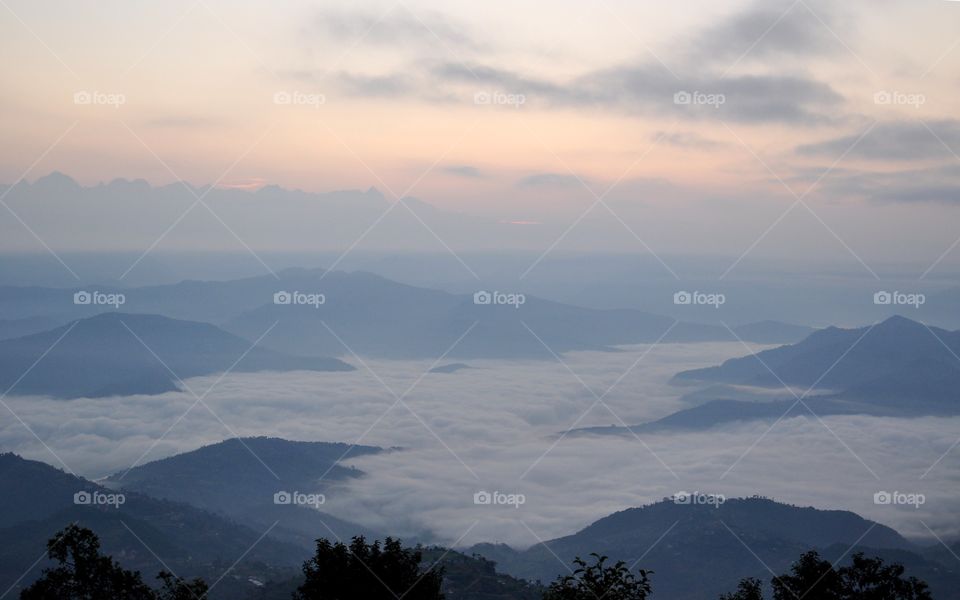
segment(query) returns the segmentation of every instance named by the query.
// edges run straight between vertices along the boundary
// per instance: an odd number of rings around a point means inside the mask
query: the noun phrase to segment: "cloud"
[[[550,173],[539,173],[523,177],[518,182],[516,187],[525,188],[546,186],[555,187],[569,187],[582,185],[582,179],[572,174]]]
[[[555,433],[571,426],[603,426],[623,420],[633,423],[656,419],[688,405],[679,396],[685,392],[666,383],[676,370],[713,364],[744,353],[741,344],[723,344],[667,344],[656,347],[630,370],[647,347],[631,347],[620,353],[581,352],[564,356],[565,363],[599,395],[626,373],[604,400],[618,416],[599,405],[588,411],[596,399],[561,364],[550,361],[471,361],[472,369],[426,376],[404,400],[416,414],[394,404],[395,398],[366,370],[344,373],[228,374],[204,399],[230,429],[204,409],[176,422],[195,400],[186,393],[67,401],[18,397],[7,398],[12,409],[71,467],[92,478],[126,468],[171,426],[175,425],[146,459],[154,460],[233,435],[271,435],[300,440],[339,441],[403,447],[403,451],[349,461],[367,474],[328,494],[325,511],[405,536],[452,544],[477,520],[462,545],[497,540],[524,547],[535,542],[521,522],[545,539],[570,533],[611,512],[653,501],[681,490],[696,489],[736,496],[759,493],[797,504],[853,510],[909,534],[928,536],[919,518],[943,536],[959,533],[954,515],[960,506],[954,487],[960,465],[944,460],[922,481],[919,477],[955,440],[960,418],[901,419],[851,416],[825,418],[833,434],[813,417],[786,418],[770,431],[768,422],[748,422],[698,433],[645,436],[642,443],[633,437],[568,437],[555,444]],[[430,361],[369,361],[369,368],[400,394],[431,366]],[[17,420],[0,422],[0,445],[34,459],[57,462]],[[920,510],[873,505],[873,494],[881,489],[922,492],[929,500]],[[473,505],[472,495],[480,490],[525,494],[527,502],[520,508]],[[202,392],[217,381],[216,375],[187,381],[191,388]],[[883,478],[876,481],[834,434]],[[759,439],[757,443],[722,481],[719,476]]]
[[[909,161],[935,159],[953,159],[960,151],[960,120],[938,120],[925,123],[918,121],[895,121],[878,124],[858,143],[854,145],[863,132],[828,139],[820,142],[798,146],[796,150],[798,154],[805,156],[821,156],[833,159],[848,151],[848,156],[867,160],[890,161]]]
[[[762,1],[754,4],[711,27],[694,35],[694,48],[689,60],[697,62],[725,63],[718,65],[725,69],[737,61],[746,62],[769,61],[786,57],[802,58],[842,51],[842,46],[829,31],[840,29],[846,34],[846,30],[840,28],[832,5],[811,2],[806,4],[792,0]]]
[[[844,170],[834,173],[820,184],[824,192],[838,198],[857,198],[882,203],[917,203],[960,204],[960,165],[952,163],[945,166],[931,168],[890,171]]]
[[[483,178],[487,176],[477,168],[469,165],[448,165],[450,166],[445,166],[439,169],[441,172],[466,178]]]
[[[651,141],[657,142],[667,145],[681,148],[709,150],[724,146],[725,144],[705,137],[700,134],[693,131],[687,131],[671,132],[659,131],[650,136]]]
[[[436,11],[419,11],[415,13],[403,7],[395,7],[384,13],[354,10],[334,12],[327,11],[317,14],[307,32],[309,36],[320,35],[343,43],[385,46],[393,49],[397,48],[451,46],[463,49],[478,49],[483,47],[469,28]]]

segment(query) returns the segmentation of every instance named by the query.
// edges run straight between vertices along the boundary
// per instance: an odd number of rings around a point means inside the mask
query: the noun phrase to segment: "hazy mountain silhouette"
[[[339,539],[349,539],[355,535],[377,537],[379,533],[360,525],[342,520],[322,511],[323,505],[276,504],[273,497],[278,492],[333,495],[339,492],[338,482],[362,476],[362,471],[339,464],[341,460],[381,452],[381,448],[334,443],[289,441],[277,438],[256,437],[230,439],[195,450],[145,464],[110,476],[104,481],[110,486],[189,504],[208,511],[224,515],[257,528],[265,528],[278,521],[272,532],[274,537],[296,543],[310,550],[316,537],[335,535]]]
[[[40,394],[66,398],[159,393],[178,389],[179,379],[225,371],[232,367],[234,371],[293,370],[338,371],[353,370],[352,366],[334,358],[308,358],[289,356],[260,348],[250,350],[252,343],[209,324],[177,320],[155,315],[105,313],[48,331],[14,339],[0,340],[0,388],[16,394]]]
[[[103,286],[71,289],[0,287],[0,309],[15,318],[43,315],[64,320],[104,311],[103,307],[72,304],[72,293],[94,289],[103,293],[124,293],[123,312],[157,314],[180,319],[210,322],[242,337],[255,340],[269,330],[261,345],[286,353],[314,356],[350,356],[346,346],[359,354],[389,358],[437,358],[473,325],[472,329],[450,353],[451,358],[552,358],[551,350],[558,353],[573,350],[609,350],[613,345],[657,342],[736,341],[724,326],[676,322],[672,318],[631,309],[590,309],[528,296],[522,305],[475,304],[473,294],[458,294],[407,285],[364,272],[326,271],[319,269],[287,269],[277,274],[226,281],[185,281],[178,284],[132,288]],[[735,328],[736,335],[751,342],[790,342],[807,333],[807,329],[769,322]],[[323,294],[323,303],[303,304],[274,304],[274,293]]]
[[[811,387],[835,391],[839,399],[868,403],[882,409],[895,408],[908,415],[929,414],[955,414],[960,407],[956,400],[956,391],[960,385],[960,333],[927,326],[900,316],[894,316],[874,326],[855,329],[829,328],[815,332],[799,343],[764,351],[752,356],[728,360],[719,366],[682,372],[673,378],[677,383],[702,382],[735,384],[777,388],[785,384],[804,389]]]

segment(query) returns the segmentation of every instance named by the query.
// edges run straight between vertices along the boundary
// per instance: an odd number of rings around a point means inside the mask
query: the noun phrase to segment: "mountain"
[[[956,391],[960,385],[960,333],[927,326],[900,316],[894,316],[874,326],[855,329],[829,328],[815,332],[799,343],[764,351],[752,356],[728,360],[719,366],[682,372],[673,378],[676,383],[719,383],[777,388],[785,384],[805,389],[812,386],[833,391],[843,400],[865,402],[882,408],[895,409],[906,415],[931,414],[956,414],[960,407],[956,400]]]
[[[960,574],[955,568],[926,560],[916,553],[912,545],[892,529],[866,520],[851,512],[792,506],[763,498],[756,498],[730,499],[716,507],[705,504],[679,504],[670,499],[639,508],[631,508],[601,519],[572,535],[558,538],[519,552],[503,545],[481,544],[470,550],[497,562],[505,572],[517,577],[547,582],[567,572],[561,563],[569,565],[575,557],[596,552],[641,568],[653,570],[652,583],[656,597],[684,600],[715,598],[721,593],[733,590],[740,578],[752,575],[767,581],[771,576],[758,557],[776,573],[784,572],[801,553],[812,548],[828,551],[827,558],[837,559],[854,544],[872,554],[908,556],[915,568],[908,573],[936,582],[934,598],[960,584]]]
[[[0,457],[0,537],[0,588],[5,589],[27,586],[47,563],[39,560],[44,554],[47,540],[72,521],[92,529],[100,538],[105,553],[112,555],[126,568],[142,570],[149,580],[167,564],[181,576],[204,576],[210,581],[218,579],[234,561],[245,555],[243,563],[220,585],[215,598],[235,598],[251,586],[238,583],[237,575],[250,572],[260,577],[291,576],[303,556],[303,548],[267,537],[260,539],[266,529],[255,529],[181,503],[155,499],[135,492],[124,492],[124,502],[115,504],[75,504],[75,494],[82,492],[107,495],[114,491],[41,463],[7,453]]]
[[[511,292],[491,290],[476,303],[473,294],[456,294],[398,283],[366,272],[325,271],[320,269],[286,269],[276,275],[222,281],[185,281],[177,284],[131,288],[99,286],[72,289],[0,287],[0,310],[14,319],[42,315],[62,322],[108,310],[101,306],[73,303],[73,293],[124,294],[124,312],[163,315],[172,318],[209,322],[242,337],[255,340],[269,330],[261,345],[285,353],[308,356],[350,356],[347,346],[358,354],[388,358],[437,358],[469,329],[473,329],[450,351],[450,358],[552,358],[551,351],[559,353],[574,350],[609,350],[615,345],[657,342],[736,341],[725,327],[676,321],[672,318],[632,309],[591,309],[555,302]],[[768,323],[734,329],[738,337],[763,343],[797,341],[797,327]],[[274,294],[289,293],[290,303],[275,303]]]
[[[257,347],[250,350],[252,343],[209,324],[177,320],[155,315],[104,313],[51,330],[22,337],[0,341],[0,388],[19,394],[39,394],[65,398],[161,393],[178,389],[178,380],[224,371],[231,368],[236,372],[305,370],[322,371],[346,371],[354,368],[334,358],[309,358],[289,356]]]
[[[339,519],[321,511],[322,503],[311,506],[275,503],[275,493],[323,494],[327,496],[338,493],[346,481],[364,475],[359,470],[340,464],[350,458],[382,452],[381,448],[334,443],[290,441],[276,438],[254,437],[230,439],[195,450],[152,462],[112,475],[103,481],[106,486],[188,504],[263,529],[278,521],[272,532],[273,537],[294,543],[309,551],[317,537],[333,536],[347,540],[356,535],[374,538],[383,536],[368,528]]]

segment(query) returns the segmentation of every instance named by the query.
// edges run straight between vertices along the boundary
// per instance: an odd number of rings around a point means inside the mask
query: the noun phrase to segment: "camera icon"
[[[473,301],[475,305],[488,305],[492,303],[492,293],[485,291],[479,291],[474,293],[473,297]]]
[[[673,301],[675,305],[690,305],[692,302],[692,294],[686,291],[678,291],[673,296]]]
[[[475,505],[490,505],[492,502],[492,496],[489,492],[485,491],[480,491],[473,494],[473,500]]]
[[[474,103],[478,105],[487,105],[491,103],[491,94],[486,91],[479,91],[474,94]]]
[[[873,301],[875,305],[888,305],[892,304],[893,298],[892,293],[885,291],[880,291],[875,293],[873,297]]]
[[[691,504],[693,495],[685,491],[680,491],[675,494],[673,499],[675,504],[683,504],[681,505]]]
[[[78,91],[73,94],[73,98],[74,104],[81,105],[88,105],[92,103],[92,94],[87,91]]]
[[[292,496],[289,492],[283,491],[278,491],[273,496],[273,500],[274,504],[279,505],[288,505],[292,503]]]
[[[681,105],[690,105],[692,102],[692,93],[685,91],[677,91],[673,96],[674,104]]]
[[[284,291],[280,291],[273,294],[273,300],[274,304],[281,305],[287,305],[291,304],[292,300],[292,295],[288,292]]]
[[[85,291],[80,291],[73,294],[73,303],[77,305],[87,305],[91,304],[92,300],[92,296],[89,292]]]
[[[283,91],[274,92],[273,99],[274,104],[281,105],[290,105],[292,102],[292,96],[289,92]]]
[[[892,503],[892,496],[889,492],[883,491],[879,491],[873,495],[874,504],[879,505],[888,505]]]
[[[75,505],[90,505],[92,501],[92,497],[90,493],[86,491],[78,491],[73,496],[73,501]]]
[[[887,105],[891,104],[893,100],[893,96],[890,92],[886,91],[878,91],[873,96],[875,104],[880,105]]]

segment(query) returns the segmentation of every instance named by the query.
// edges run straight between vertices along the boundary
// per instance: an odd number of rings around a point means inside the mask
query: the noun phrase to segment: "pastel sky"
[[[333,2],[192,0],[163,2],[3,0],[0,19],[5,59],[0,66],[5,91],[0,98],[0,182],[9,183],[59,170],[88,185],[117,178],[143,178],[155,185],[181,180],[244,189],[273,184],[313,191],[377,187],[389,197],[411,195],[442,208],[524,222],[577,214],[597,197],[654,205],[663,213],[711,201],[748,219],[761,213],[752,231],[759,235],[797,196],[835,216],[826,219],[845,241],[861,220],[925,231],[914,241],[929,244],[922,257],[931,261],[958,236],[956,207],[960,191],[960,2],[941,0],[831,2],[811,0],[629,2],[619,0],[491,3],[404,1]]]

